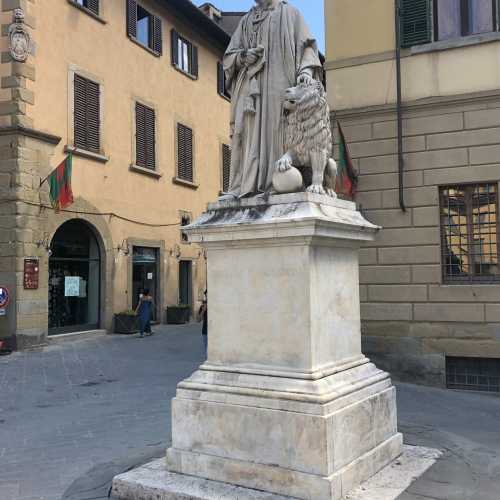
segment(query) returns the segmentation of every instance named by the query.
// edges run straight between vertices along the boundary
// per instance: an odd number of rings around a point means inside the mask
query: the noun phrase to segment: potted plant
[[[191,309],[189,305],[185,304],[176,305],[168,306],[166,312],[166,318],[168,324],[184,324],[189,322],[190,317],[191,313]]]
[[[116,314],[115,313],[114,330],[115,333],[124,334],[132,334],[138,332],[137,316],[134,310],[127,310]]]

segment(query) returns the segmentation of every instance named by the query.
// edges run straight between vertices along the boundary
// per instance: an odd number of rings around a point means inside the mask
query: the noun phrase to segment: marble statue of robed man
[[[231,120],[232,152],[230,182],[228,194],[234,197],[242,197],[270,191],[276,162],[283,154],[283,95],[285,90],[298,84],[310,84],[314,80],[320,80],[322,70],[316,42],[312,36],[300,12],[285,0],[256,0],[256,4],[242,19],[232,38],[224,58],[224,66],[227,87],[230,91],[232,98]]]

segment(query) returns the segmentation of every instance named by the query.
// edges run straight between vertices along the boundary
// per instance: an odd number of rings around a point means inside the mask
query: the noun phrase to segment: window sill
[[[72,146],[66,145],[64,149],[65,153],[72,153],[73,155],[93,160],[98,162],[105,163],[109,161],[109,157],[105,156],[106,155],[96,153]]]
[[[135,164],[132,164],[129,166],[129,170],[135,172],[143,174],[154,178],[159,179],[162,177],[162,174],[155,170],[153,170],[143,167],[139,166]]]
[[[179,66],[176,64],[172,64],[172,65],[177,71],[181,73],[185,76],[193,80],[198,80],[198,77],[184,70]]]
[[[199,185],[193,182],[179,178],[180,177],[173,177],[172,180],[174,184],[176,184],[184,186],[195,190],[198,189]]]
[[[229,102],[231,102],[231,97],[225,95],[218,92],[218,95],[222,98]]]
[[[421,45],[414,46],[406,50],[409,55],[420,54],[457,48],[465,47],[485,43],[495,42],[500,40],[500,31],[480,34],[472,35],[451,40],[444,40]]]
[[[128,36],[129,40],[154,56],[159,58],[162,55],[149,47],[143,44],[135,38],[131,36]]]
[[[99,22],[103,24],[107,24],[107,21],[103,19],[100,15],[96,14],[90,10],[75,2],[77,1],[74,0],[68,0],[66,1],[74,7],[88,15]]]

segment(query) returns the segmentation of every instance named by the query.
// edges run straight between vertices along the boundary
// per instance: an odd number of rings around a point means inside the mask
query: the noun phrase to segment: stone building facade
[[[375,243],[366,246],[361,252],[361,286],[364,350],[379,364],[404,379],[454,388],[499,391],[500,368],[500,294],[498,194],[500,175],[500,76],[497,70],[500,53],[500,33],[494,2],[471,2],[466,12],[461,1],[419,2],[401,1],[401,43],[403,196],[401,201],[398,150],[395,5],[394,0],[325,0],[327,31],[327,80],[331,106],[342,126],[359,176],[357,203],[368,219],[384,227]]]
[[[205,255],[201,249],[186,242],[180,228],[203,211],[206,204],[221,192],[229,140],[229,103],[218,77],[218,66],[230,36],[189,1],[147,0],[58,0],[1,0],[0,129],[0,286],[10,291],[10,302],[0,317],[0,337],[18,349],[45,344],[50,335],[87,330],[111,330],[115,314],[134,307],[143,288],[150,288],[155,298],[155,320],[165,321],[165,307],[185,303],[195,312],[205,291]],[[47,183],[42,180],[71,153],[73,164],[72,185],[75,203],[57,213],[50,206]],[[20,28],[21,36],[11,42],[11,26]]]

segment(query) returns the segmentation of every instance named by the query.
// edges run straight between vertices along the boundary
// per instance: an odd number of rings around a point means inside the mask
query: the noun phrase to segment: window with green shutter
[[[177,178],[190,182],[194,182],[193,171],[193,133],[192,129],[179,123],[177,125]]]
[[[100,86],[99,84],[77,74],[74,74],[74,147],[96,153],[100,153]]]
[[[432,7],[431,0],[399,0],[401,24],[401,47],[409,47],[432,42]]]

